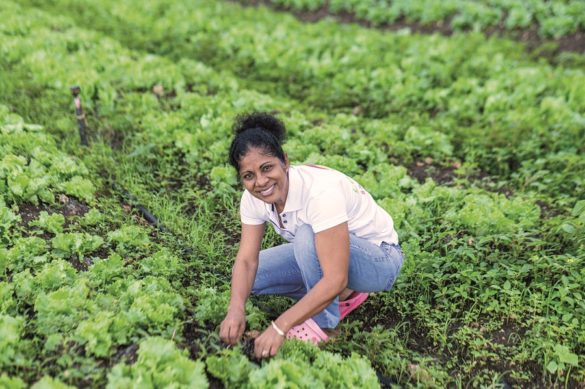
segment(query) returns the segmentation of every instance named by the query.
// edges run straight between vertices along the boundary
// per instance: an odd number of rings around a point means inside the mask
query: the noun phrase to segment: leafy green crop
[[[526,229],[534,226],[540,216],[540,209],[534,204],[528,201],[517,198],[509,200],[502,196],[498,196],[494,198],[484,194],[470,194],[465,197],[463,206],[460,210],[448,212],[445,217],[454,223],[459,224],[470,229],[477,236],[510,232],[515,232],[521,229]]]
[[[82,321],[76,329],[75,334],[80,339],[82,344],[86,343],[86,350],[93,355],[100,357],[105,357],[109,356],[113,343],[111,334],[109,330],[112,325],[113,321],[111,312],[101,311],[100,312],[86,320]]]
[[[220,353],[207,357],[206,362],[207,370],[215,377],[220,379],[226,388],[235,388],[244,387],[249,379],[249,374],[258,367],[250,362],[247,357],[241,353],[241,349],[237,347],[233,349],[223,349]]]
[[[37,382],[33,385],[32,384],[31,389],[73,389],[74,387],[65,384],[59,380],[53,378],[49,376],[45,376]]]
[[[380,387],[376,375],[367,361],[355,354],[347,358],[327,352],[319,352],[315,346],[297,341],[286,341],[277,357],[263,364],[259,367],[246,359],[239,348],[223,350],[217,355],[208,357],[206,361],[208,371],[213,375],[221,380],[224,385],[229,388],[241,387],[248,388],[289,387],[350,388],[354,387],[375,388]]]
[[[273,387],[285,385],[293,385],[298,387],[345,388],[357,387],[376,388],[380,387],[376,374],[366,360],[355,354],[348,358],[344,358],[338,355],[327,352],[317,352],[313,351],[311,356],[307,357],[311,352],[307,352],[304,348],[313,346],[303,343],[299,346],[297,341],[290,341],[285,343],[280,357],[271,360],[261,368],[251,372],[247,387],[256,388]],[[301,347],[302,352],[296,351],[297,347]]]
[[[412,1],[404,0],[394,0],[390,2],[382,0],[332,0],[327,5],[328,10],[335,12],[349,12],[358,18],[378,25],[395,22],[402,18],[409,22],[415,22],[424,25],[435,25],[442,26],[448,23],[455,30],[471,29],[476,30],[483,30],[499,25],[503,25],[511,32],[518,28],[526,28],[533,24],[539,25],[539,34],[544,37],[561,37],[585,29],[585,21],[582,16],[585,11],[585,7],[581,1],[550,1],[484,0],[480,1],[458,0],[416,0]],[[322,0],[270,0],[272,4],[280,5],[295,11],[313,11],[323,7],[326,3]]]
[[[108,377],[107,389],[130,387],[138,382],[145,387],[204,388],[209,386],[204,371],[204,363],[193,361],[186,357],[184,352],[178,350],[173,342],[159,337],[151,337],[141,342],[138,352],[138,360],[132,365],[119,364],[114,366]]]
[[[70,194],[88,202],[93,201],[95,188],[85,177],[89,173],[85,166],[64,153],[58,150],[54,140],[47,135],[40,126],[25,124],[23,119],[17,115],[8,113],[6,107],[0,105],[0,194],[6,197],[9,203],[28,201],[36,204],[40,201],[52,203],[55,197],[55,191]]]
[[[192,372],[194,360],[206,356],[209,373],[231,386],[305,383],[310,386],[377,385],[371,366],[403,387],[492,386],[504,379],[514,386],[576,386],[583,380],[584,304],[582,271],[585,255],[583,188],[583,71],[530,60],[520,45],[474,33],[444,37],[374,31],[328,21],[309,25],[263,8],[243,8],[227,2],[165,0],[85,2],[77,0],[6,0],[0,6],[0,101],[0,215],[0,311],[11,318],[28,318],[20,327],[8,369],[30,386],[45,375],[44,385],[107,386],[114,362],[120,387],[141,379],[172,384]],[[319,348],[287,342],[278,357],[257,367],[239,351],[219,351],[217,332],[209,333],[222,319],[229,300],[226,284],[237,248],[239,186],[225,160],[234,115],[251,110],[277,111],[288,127],[287,151],[293,163],[315,162],[337,168],[354,177],[393,217],[406,258],[392,291],[376,294],[339,326],[340,334]],[[176,234],[167,234],[141,227],[107,185],[112,179],[124,186]],[[167,348],[158,342],[143,363],[132,365],[137,345],[153,335],[181,342],[181,363],[160,362],[154,351]],[[68,86],[79,82],[93,143],[80,149]],[[421,7],[420,2],[397,1],[385,8],[416,16],[422,22],[449,15],[455,3]],[[501,17],[500,8],[479,3],[454,12],[467,15],[452,21],[472,29]],[[273,316],[250,304],[246,308],[249,327],[262,330]],[[290,305],[290,300],[265,297],[280,313]],[[78,200],[67,203],[64,194],[75,194],[89,212],[80,217]],[[364,0],[358,12],[382,20]],[[514,13],[515,23],[533,23],[534,16]],[[270,230],[262,247],[282,243]],[[29,216],[47,209],[33,222]],[[219,371],[224,362],[233,370]],[[362,357],[340,358],[358,352]]]
[[[8,232],[13,225],[21,219],[16,215],[8,208],[4,202],[3,198],[0,198],[0,242],[7,242],[10,236]]]
[[[228,307],[230,298],[230,290],[219,291],[215,288],[211,287],[203,287],[196,290],[196,294],[198,302],[195,308],[195,319],[201,323],[210,323],[215,326],[219,325],[221,321],[224,317]],[[246,305],[246,317],[247,323],[250,329],[261,330],[267,323],[265,315],[259,308],[253,306],[251,302],[247,300]]]
[[[162,250],[155,253],[151,256],[141,260],[139,265],[143,272],[150,275],[163,277],[172,280],[181,275],[185,270],[184,263],[177,257],[173,255],[167,250]]]
[[[19,238],[14,241],[14,245],[10,248],[6,254],[6,266],[9,270],[16,271],[20,271],[28,268],[33,269],[37,269],[48,261],[47,254],[48,249],[46,241],[40,238],[34,237],[28,237],[26,238]]]
[[[92,252],[98,249],[104,244],[104,240],[99,236],[95,236],[85,233],[58,233],[51,241],[53,248],[53,252],[58,256],[67,258],[76,254],[80,261],[82,260],[84,255]]]
[[[45,211],[41,211],[38,219],[28,224],[31,226],[36,226],[40,227],[46,231],[54,234],[63,233],[63,226],[65,222],[65,217],[61,214],[55,213],[50,215]]]
[[[0,365],[4,368],[10,365],[17,353],[17,350],[21,335],[24,323],[24,319],[21,317],[13,317],[8,315],[0,314]]]
[[[140,249],[145,247],[143,246],[148,246],[150,242],[147,231],[143,227],[129,225],[108,233],[108,241],[112,242],[115,246],[117,251],[122,254],[128,253],[131,249]]]
[[[34,309],[37,315],[37,328],[38,332],[47,336],[58,332],[65,334],[73,330],[83,319],[87,318],[90,311],[94,309],[95,303],[89,299],[90,291],[85,280],[79,279],[74,285],[68,286],[64,286],[55,291],[44,293],[40,292],[34,302]]]
[[[12,378],[5,373],[0,374],[0,388],[5,389],[23,389],[27,388],[25,382],[21,379],[17,377],[12,377]]]

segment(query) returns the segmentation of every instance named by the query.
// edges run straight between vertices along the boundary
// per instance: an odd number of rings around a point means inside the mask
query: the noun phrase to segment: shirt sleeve
[[[257,225],[264,224],[267,219],[268,221],[264,207],[259,207],[254,200],[252,196],[248,191],[244,191],[241,199],[240,206],[240,217],[243,224],[253,225]]]
[[[307,207],[307,216],[309,224],[311,225],[315,234],[348,221],[349,219],[346,208],[346,199],[341,188],[337,186],[334,186],[325,190],[309,200]]]

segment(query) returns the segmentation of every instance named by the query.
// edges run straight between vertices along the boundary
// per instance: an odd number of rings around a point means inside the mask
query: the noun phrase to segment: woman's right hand
[[[230,345],[234,345],[239,341],[243,334],[245,330],[246,325],[245,318],[245,314],[243,310],[238,310],[230,309],[222,322],[220,326],[220,337],[222,341]]]

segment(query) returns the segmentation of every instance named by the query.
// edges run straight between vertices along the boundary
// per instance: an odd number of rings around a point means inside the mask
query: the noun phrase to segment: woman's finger
[[[222,322],[220,328],[220,332],[219,334],[222,341],[227,343],[229,339],[229,332],[227,331],[227,327],[225,323],[226,322]]]
[[[230,327],[230,344],[234,344],[238,341],[239,337],[239,329],[237,324],[232,324]]]
[[[256,339],[255,344],[255,355],[258,359],[268,356],[265,353],[266,347],[265,342],[262,335]]]
[[[232,337],[233,339],[232,332],[233,334],[232,326],[231,324],[227,322],[223,322],[220,328],[220,339],[224,342],[228,344],[232,344]]]

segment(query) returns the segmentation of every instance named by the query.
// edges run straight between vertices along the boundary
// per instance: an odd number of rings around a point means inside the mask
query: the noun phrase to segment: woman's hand
[[[285,337],[277,333],[275,329],[270,325],[261,335],[257,337],[255,341],[255,346],[254,353],[257,359],[266,358],[274,356],[282,345],[284,341]]]
[[[238,310],[230,309],[222,322],[220,326],[220,337],[222,341],[230,345],[234,345],[239,341],[243,334],[245,330],[246,325],[245,318],[245,314],[243,310]]]

